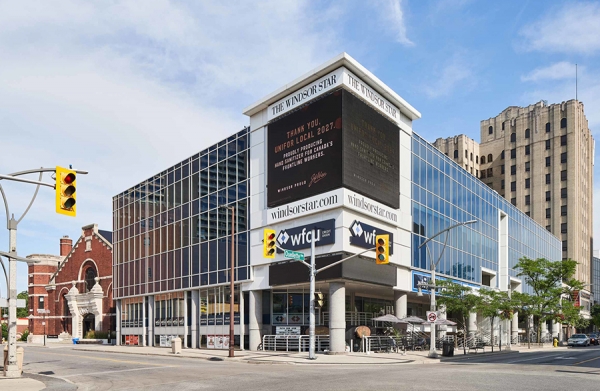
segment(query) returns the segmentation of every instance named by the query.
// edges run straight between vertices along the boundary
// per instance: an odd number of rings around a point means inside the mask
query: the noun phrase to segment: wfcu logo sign
[[[389,254],[392,255],[393,253],[393,234],[389,232],[367,224],[355,220],[350,227],[350,231],[352,235],[350,238],[350,244],[359,247],[367,249],[375,247],[375,241],[376,235],[389,234]]]
[[[294,250],[310,248],[312,240],[312,229],[315,228],[317,230],[315,234],[315,246],[321,246],[335,243],[335,219],[332,219],[324,221],[318,222],[298,227],[288,229],[284,229],[279,232],[276,239],[279,247],[290,250]],[[282,251],[278,249],[280,254]]]

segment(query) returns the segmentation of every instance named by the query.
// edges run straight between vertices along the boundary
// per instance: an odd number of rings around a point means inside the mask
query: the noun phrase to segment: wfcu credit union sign
[[[359,193],[393,210],[399,209],[399,111],[373,91],[366,87],[342,67],[268,107],[271,120],[267,127],[267,185],[268,207],[273,208],[343,188]]]

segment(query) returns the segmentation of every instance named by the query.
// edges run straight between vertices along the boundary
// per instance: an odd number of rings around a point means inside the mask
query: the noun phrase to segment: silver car
[[[568,346],[590,346],[590,340],[588,336],[584,334],[574,334],[569,338],[567,342]]]

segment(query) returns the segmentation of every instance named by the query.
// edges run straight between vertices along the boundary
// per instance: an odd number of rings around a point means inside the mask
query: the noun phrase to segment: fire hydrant
[[[554,337],[553,340],[553,345],[554,347],[558,347],[558,342],[559,342],[558,338]]]

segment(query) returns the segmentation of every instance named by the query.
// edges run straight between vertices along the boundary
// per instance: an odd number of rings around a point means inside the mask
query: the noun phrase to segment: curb
[[[37,374],[23,372],[22,376],[28,378],[41,382],[47,387],[43,390],[53,391],[51,390],[63,391],[78,390],[78,386],[71,381],[57,376],[52,376]]]

